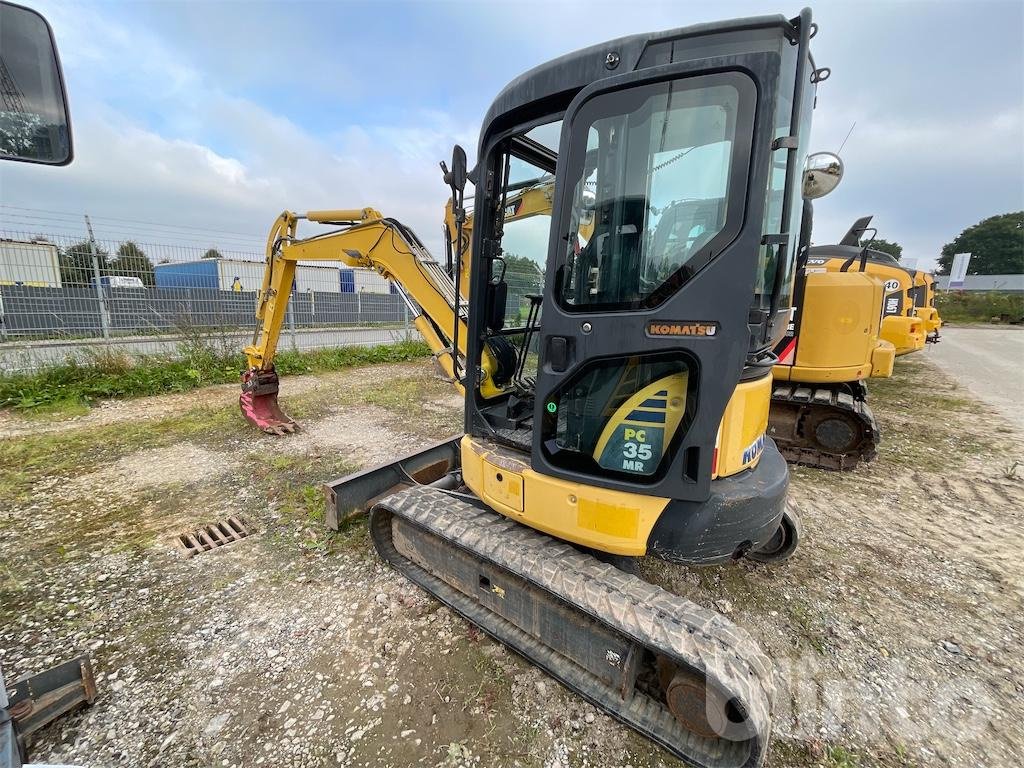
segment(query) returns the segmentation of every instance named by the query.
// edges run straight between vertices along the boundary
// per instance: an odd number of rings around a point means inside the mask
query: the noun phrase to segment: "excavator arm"
[[[549,177],[543,177],[534,184],[508,197],[505,203],[504,224],[539,216],[551,214],[554,194],[554,180]],[[458,258],[453,261],[461,268],[460,291],[464,299],[468,299],[470,266],[472,262],[471,245],[474,217],[472,210],[468,213],[462,227],[461,244],[458,240],[458,229],[451,197],[445,205],[444,222],[444,230],[450,254],[458,254]],[[579,228],[579,235],[588,240],[594,229],[593,211],[588,211]]]
[[[267,433],[281,434],[295,430],[295,422],[282,411],[277,401],[279,381],[273,364],[298,261],[338,262],[353,267],[373,269],[393,283],[410,308],[415,326],[431,349],[442,371],[461,393],[465,384],[455,378],[456,354],[463,359],[468,332],[465,300],[456,302],[454,284],[442,265],[438,263],[411,229],[371,208],[360,209],[311,211],[301,215],[286,210],[277,219],[269,232],[266,250],[266,267],[256,306],[257,324],[252,343],[244,349],[248,365],[243,377],[240,405],[245,419]],[[485,351],[479,388],[483,397],[493,397],[503,392],[507,380],[509,363],[489,350]],[[339,229],[306,238],[298,237],[298,225],[301,220],[335,226]],[[453,349],[455,323],[459,323],[457,354]]]

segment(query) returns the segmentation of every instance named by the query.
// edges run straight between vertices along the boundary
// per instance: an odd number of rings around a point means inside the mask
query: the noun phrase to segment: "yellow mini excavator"
[[[871,249],[870,238],[864,241],[864,235],[874,229],[869,226],[872,216],[867,216],[857,220],[838,244],[815,246],[810,248],[807,261],[809,268],[823,269],[829,272],[862,272],[874,275],[884,281],[885,291],[881,330],[881,337],[894,345],[897,356],[920,350],[928,343],[937,343],[940,338],[941,319],[935,306],[934,278],[927,272],[901,266],[897,260],[888,254]]]
[[[826,469],[846,470],[875,457],[881,432],[867,403],[866,378],[891,377],[895,356],[894,345],[880,337],[884,287],[879,277],[860,271],[830,272],[819,266],[810,266],[808,248],[798,255],[792,315],[787,335],[777,344],[769,432],[788,461]],[[802,226],[810,228],[810,212],[803,219]]]
[[[817,29],[806,9],[797,17],[765,16],[624,37],[568,54],[519,76],[498,95],[483,121],[475,170],[457,146],[444,177],[452,192],[452,261],[447,267],[433,258],[410,228],[369,208],[281,215],[268,240],[268,271],[259,297],[259,325],[243,380],[242,411],[263,429],[287,429],[290,424],[277,405],[274,349],[297,260],[320,259],[373,268],[394,282],[441,368],[465,397],[464,432],[419,452],[326,484],[328,524],[336,528],[352,515],[368,511],[371,538],[380,555],[413,582],[587,699],[693,765],[719,768],[762,765],[771,732],[772,665],[748,635],[722,615],[652,585],[620,566],[622,559],[648,554],[685,564],[725,563],[741,557],[776,563],[792,554],[799,539],[799,521],[786,504],[789,470],[766,432],[776,348],[787,331],[797,254],[806,244],[810,200],[834,189],[842,172],[838,157],[806,154],[816,87],[829,71],[815,67],[809,44]],[[535,189],[551,200],[544,238],[516,240],[515,255],[533,260],[544,278],[523,326],[507,323],[510,200]],[[658,238],[658,224],[670,209],[673,217],[700,223]],[[301,219],[336,225],[330,232],[302,239],[297,230]],[[474,184],[473,219],[468,228],[464,192],[468,180]]]

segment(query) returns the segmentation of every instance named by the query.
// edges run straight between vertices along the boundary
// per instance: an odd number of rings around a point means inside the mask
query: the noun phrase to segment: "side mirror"
[[[462,192],[466,185],[468,177],[467,157],[465,151],[461,146],[456,144],[453,149],[451,168],[450,169],[442,163],[442,169],[444,173],[444,181],[452,188],[453,192]]]
[[[807,157],[802,177],[802,194],[804,199],[811,200],[820,198],[832,192],[838,185],[842,178],[844,170],[843,162],[838,155],[828,152],[812,153]]]
[[[55,165],[67,165],[73,157],[68,105],[61,67],[51,28],[45,18],[36,11],[7,2],[0,2],[0,159]]]

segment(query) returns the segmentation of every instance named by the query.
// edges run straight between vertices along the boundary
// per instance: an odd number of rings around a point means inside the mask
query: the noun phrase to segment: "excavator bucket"
[[[269,370],[251,369],[244,372],[242,378],[242,393],[239,398],[240,408],[245,419],[252,425],[269,434],[282,435],[296,431],[299,425],[282,411],[278,402],[279,380],[275,370],[271,367]]]

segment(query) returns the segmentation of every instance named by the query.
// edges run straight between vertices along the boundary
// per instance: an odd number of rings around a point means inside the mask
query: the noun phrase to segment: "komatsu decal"
[[[692,321],[667,321],[653,320],[648,322],[646,329],[647,335],[658,337],[669,336],[678,337],[682,336],[697,337],[712,337],[716,335],[718,328],[718,322]]]
[[[765,435],[763,432],[758,438],[743,451],[741,464],[748,464],[758,457],[763,451],[765,443]]]

